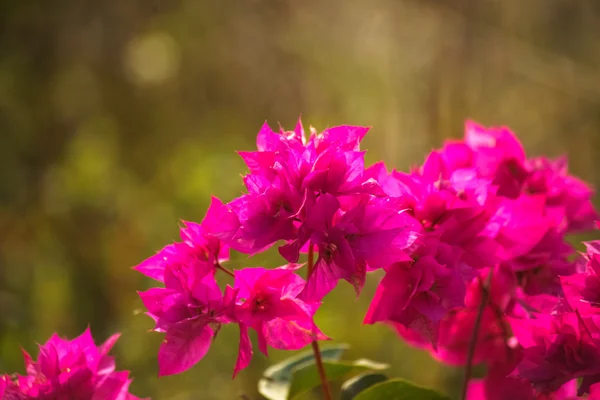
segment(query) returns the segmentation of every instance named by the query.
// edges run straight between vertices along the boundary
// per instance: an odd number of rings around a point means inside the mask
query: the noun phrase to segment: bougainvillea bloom
[[[346,125],[306,132],[299,120],[293,131],[274,131],[265,123],[257,135],[256,150],[239,152],[248,169],[243,181],[247,192],[228,202],[213,198],[202,224],[187,223],[181,232],[182,241],[168,246],[135,268],[165,285],[139,293],[159,332],[167,333],[159,352],[160,375],[178,373],[191,367],[205,355],[218,330],[225,324],[237,324],[240,331],[239,353],[233,376],[250,363],[253,353],[248,331],[257,331],[259,350],[266,355],[268,347],[296,350],[314,341],[327,339],[314,324],[313,317],[323,298],[343,279],[360,294],[369,271],[382,270],[384,274],[363,322],[389,324],[407,341],[430,351],[438,360],[456,365],[485,363],[488,373],[482,381],[471,384],[469,399],[574,399],[577,379],[583,379],[578,392],[594,398],[600,391],[600,243],[589,242],[586,256],[577,262],[565,235],[592,227],[598,215],[591,202],[591,187],[568,173],[566,159],[529,158],[515,134],[505,127],[485,127],[467,120],[463,139],[449,141],[425,157],[423,164],[405,172],[387,169],[382,161],[366,168],[360,143],[369,128]],[[251,256],[278,244],[280,255],[290,263],[297,263],[308,252],[307,281],[296,275],[302,265],[290,264],[277,269],[247,268],[231,272],[222,265],[230,248]],[[219,269],[234,276],[234,287],[218,288],[214,275]]]
[[[529,173],[524,189],[527,193],[536,194],[544,194],[547,198],[547,208],[550,214],[556,219],[557,225],[569,232],[574,232],[593,229],[594,221],[599,216],[591,202],[593,192],[586,183],[568,174],[568,165],[566,157],[561,157],[555,160],[551,160],[543,157],[528,159],[527,166]]]
[[[584,315],[591,313],[600,313],[600,241],[586,242],[587,252],[582,259],[583,267],[581,273],[561,277],[562,286],[566,299],[572,308],[577,310]]]
[[[514,400],[573,400],[578,399],[577,394],[577,380],[572,380],[566,383],[557,390],[552,392],[540,392],[535,389],[531,383],[524,379],[510,377],[506,377],[504,371],[490,370],[484,380],[473,381],[469,384],[467,400],[503,400],[507,399]]]
[[[191,222],[184,222],[184,227],[180,229],[180,233],[182,241],[174,243],[165,247],[155,255],[150,257],[135,267],[133,268],[143,274],[158,281],[164,282],[165,269],[177,270],[182,268],[193,270],[198,279],[205,275],[213,273],[216,266],[220,263],[229,259],[229,248],[222,242],[216,238],[207,234],[205,224],[199,224]]]
[[[10,377],[6,376],[0,376],[0,399],[3,399],[4,397],[5,392],[8,385],[8,380],[9,382]]]
[[[518,377],[526,379],[531,382],[538,390],[553,391],[572,379],[584,377],[579,390],[580,394],[588,392],[590,385],[597,382],[600,375],[600,336],[598,329],[593,320],[586,321],[577,313],[570,312],[554,316],[548,315],[538,315],[536,319],[528,320],[511,320],[511,325],[516,336],[523,349],[523,357],[513,374]]]
[[[434,255],[425,254],[413,261],[396,263],[387,268],[387,272],[380,284],[363,323],[373,323],[381,321],[394,321],[414,330],[435,346],[437,344],[439,323],[451,308],[458,307],[464,305],[465,285],[462,279],[457,263],[458,257],[449,265],[441,265]]]
[[[308,301],[319,301],[336,286],[338,280],[343,279],[351,283],[359,295],[365,281],[367,269],[377,269],[396,261],[409,259],[403,251],[408,245],[410,239],[406,225],[407,218],[388,200],[362,196],[355,201],[350,211],[343,212],[342,205],[334,195],[324,194],[317,198],[310,210],[310,214],[300,229],[298,239],[280,248],[280,253],[290,262],[298,261],[300,250],[306,243],[310,243],[318,248],[319,257],[300,297]]]
[[[239,355],[233,376],[249,364],[252,356],[252,348],[248,335],[248,328],[254,329],[257,333],[259,350],[267,356],[269,346],[277,349],[292,350],[300,349],[315,340],[329,340],[313,323],[313,317],[319,306],[319,302],[307,303],[299,299],[298,295],[306,282],[293,271],[301,265],[288,265],[275,269],[269,270],[262,268],[247,268],[235,272],[235,287],[238,292],[238,298],[235,312],[240,325],[240,340]]]
[[[160,376],[179,373],[190,368],[203,358],[207,352],[214,336],[222,324],[226,324],[234,321],[233,312],[235,297],[235,291],[228,285],[223,296],[212,274],[205,275],[197,280],[193,268],[185,269],[173,269],[169,268],[165,270],[165,288],[153,288],[139,294],[150,316],[156,321],[155,331],[167,333],[159,351],[158,359]]]
[[[294,131],[273,132],[265,122],[257,136],[257,152],[239,152],[251,172],[243,178],[249,192],[221,207],[215,207],[212,213],[225,218],[225,225],[213,224],[207,225],[208,231],[238,251],[249,254],[254,254],[263,250],[280,240],[294,240],[298,223],[307,212],[306,207],[307,198],[326,193],[336,195],[346,195],[358,193],[383,193],[378,187],[377,182],[364,174],[364,152],[359,151],[359,143],[369,129],[364,127],[341,126],[328,129],[320,134],[311,129],[310,138],[306,139],[302,125],[299,121]]]
[[[118,334],[112,336],[102,345],[96,347],[88,327],[79,337],[69,341],[55,334],[43,345],[39,346],[39,353],[38,358],[35,362],[27,352],[23,351],[27,375],[17,375],[12,379],[6,376],[0,377],[0,399],[38,399],[42,400],[61,399],[120,400],[133,400],[138,398],[132,395],[128,391],[131,380],[127,371],[116,372],[114,358],[107,354],[118,339]],[[4,397],[1,396],[4,390]]]

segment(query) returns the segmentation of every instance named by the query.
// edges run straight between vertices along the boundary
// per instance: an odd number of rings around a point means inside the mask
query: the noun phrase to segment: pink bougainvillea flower
[[[488,372],[485,378],[481,380],[472,380],[469,384],[467,400],[503,400],[507,399],[516,400],[574,400],[578,399],[577,392],[577,380],[572,380],[566,383],[557,390],[553,392],[540,392],[534,389],[533,385],[526,380],[512,377],[506,377],[505,371],[494,368]]]
[[[120,336],[118,334],[111,336],[102,346],[96,346],[88,328],[78,337],[70,341],[62,338],[55,334],[43,345],[39,345],[39,354],[36,362],[27,352],[23,351],[25,361],[26,375],[22,376],[18,375],[13,379],[6,376],[0,378],[0,395],[4,389],[4,399],[37,399],[41,400],[62,399],[119,400],[131,400],[139,399],[128,392],[131,381],[128,371],[116,372],[114,358],[107,354]]]
[[[365,173],[364,162],[364,151],[360,151],[360,142],[368,131],[369,127],[349,126],[339,126],[337,127],[329,128],[319,134],[313,132],[309,140],[309,146],[314,145],[316,156],[313,161],[309,172],[303,179],[302,187],[317,192],[338,195],[361,193],[370,193],[376,195],[383,195],[377,181]]]
[[[477,184],[470,186],[465,182],[472,182],[471,177],[465,176],[453,181],[446,181],[435,178],[436,172],[428,175],[407,174],[395,172],[387,178],[380,173],[379,178],[384,177],[381,186],[386,190],[394,188],[399,203],[422,225],[422,229],[426,232],[431,232],[438,237],[440,241],[460,249],[462,253],[461,261],[472,268],[481,268],[493,265],[505,258],[503,250],[495,240],[486,233],[486,228],[494,214],[498,202],[493,200],[484,184]],[[397,185],[391,185],[392,181],[396,181]]]
[[[560,284],[560,277],[572,275],[576,272],[576,264],[568,259],[574,249],[564,240],[564,237],[554,228],[548,230],[539,242],[528,253],[523,255],[508,262],[512,270],[516,272],[520,285],[528,295],[549,294],[558,295],[562,295],[563,290]]]
[[[512,375],[532,382],[535,388],[541,391],[553,391],[572,379],[584,377],[579,390],[580,395],[589,391],[590,385],[598,382],[600,375],[600,353],[598,328],[597,321],[582,318],[577,312],[554,315],[538,315],[536,319],[527,320],[511,319],[510,323],[515,335],[523,349],[523,358]]]
[[[392,321],[414,330],[435,347],[437,345],[439,324],[451,308],[464,306],[465,285],[458,267],[459,252],[451,253],[452,248],[442,243],[438,242],[423,248],[423,251],[432,252],[419,254],[415,261],[401,262],[392,265],[386,269],[387,273],[378,287],[363,323],[370,324],[382,321]],[[447,264],[441,264],[437,259],[446,257]],[[444,252],[438,248],[449,247],[450,252]]]
[[[210,233],[240,252],[254,254],[264,250],[279,240],[293,240],[297,234],[296,228],[305,213],[304,209],[307,199],[321,193],[340,195],[363,193],[383,194],[377,182],[364,172],[364,152],[359,152],[359,143],[369,128],[346,126],[330,128],[321,133],[312,130],[308,141],[304,135],[304,129],[299,121],[294,131],[276,133],[265,124],[258,134],[257,143],[258,151],[240,153],[251,172],[243,178],[249,192],[225,205],[215,204],[209,211],[211,223],[205,225]]]
[[[433,343],[427,332],[423,330],[424,322],[431,324],[427,319],[410,327],[396,322],[392,323],[398,334],[411,344],[431,351],[433,356],[440,361],[455,365],[464,365],[467,360],[468,351],[478,317],[483,291],[483,282],[490,270],[484,270],[481,275],[471,281],[465,296],[464,306],[451,308],[437,324],[437,346]],[[473,360],[474,364],[485,363],[490,367],[511,371],[520,359],[520,350],[517,342],[514,338],[505,314],[515,306],[514,297],[517,283],[513,273],[505,268],[497,267],[494,271],[491,290],[488,297],[488,302],[481,316]]]
[[[310,137],[306,140],[301,122],[299,120],[294,131],[282,131],[278,133],[271,130],[265,122],[257,138],[257,152],[245,152],[241,153],[249,168],[252,175],[260,175],[272,182],[277,178],[291,188],[299,191],[305,189],[335,194],[353,192],[355,186],[359,192],[365,189],[360,189],[368,178],[362,179],[364,167],[364,153],[360,151],[360,142],[370,128],[355,126],[340,126],[329,128],[320,133],[311,128]]]
[[[499,204],[494,216],[490,220],[486,229],[486,235],[493,238],[502,245],[509,259],[513,259],[528,254],[542,239],[551,226],[551,221],[545,214],[545,196],[533,196],[531,197],[520,197],[514,200],[510,199],[505,199]]]
[[[595,383],[590,386],[590,392],[588,397],[587,400],[600,400],[600,383]]]
[[[528,295],[535,295],[544,293],[557,295],[561,293],[559,277],[575,273],[575,264],[567,259],[573,248],[565,241],[563,233],[554,227],[552,219],[547,216],[546,207],[547,199],[541,195],[533,195],[528,197],[522,196],[517,199],[507,199],[503,200],[486,228],[485,234],[495,239],[502,247],[506,255],[506,264],[517,274],[520,283]]]
[[[214,336],[222,324],[233,322],[233,311],[235,292],[231,287],[227,287],[224,296],[216,283],[214,275],[221,262],[229,259],[229,247],[218,238],[207,233],[207,228],[219,224],[225,226],[233,221],[230,213],[221,216],[216,215],[222,204],[214,198],[205,218],[201,224],[186,222],[181,231],[182,241],[167,246],[158,253],[134,268],[140,272],[163,283],[164,287],[152,288],[139,294],[148,313],[156,322],[155,331],[167,333],[159,351],[159,376],[175,374],[188,369],[205,356]]]
[[[473,357],[473,364],[485,363],[496,368],[511,370],[520,359],[520,348],[515,340],[505,313],[512,307],[517,284],[516,280],[512,272],[501,267],[497,267],[490,271],[486,271],[472,281],[468,287],[465,299],[465,308],[452,309],[441,323],[439,332],[438,357],[451,364],[464,365],[467,360],[468,350],[472,339],[471,334],[465,335],[464,332],[474,332],[475,326],[483,297],[484,290],[489,292],[487,302],[482,314]],[[491,289],[484,287],[488,273],[493,273],[491,281]]]
[[[528,193],[537,194],[544,194],[547,198],[548,211],[555,217],[558,226],[569,232],[575,232],[593,229],[594,222],[599,216],[591,201],[594,192],[586,183],[568,174],[568,165],[566,157],[561,157],[555,160],[550,160],[544,157],[528,159],[527,166],[530,172],[526,182],[524,190]]]
[[[433,227],[435,234],[439,235],[439,240],[448,245],[461,250],[461,254],[460,261],[472,268],[479,269],[496,265],[506,257],[502,247],[494,240],[484,235],[484,230],[489,221],[491,216],[487,209],[482,207],[465,206],[451,209],[438,219],[437,223]]]
[[[353,205],[352,210],[344,213],[339,200],[331,194],[323,194],[318,197],[309,211],[308,217],[300,229],[298,239],[280,248],[280,252],[289,262],[297,262],[301,248],[308,242],[318,248],[319,256],[305,287],[299,297],[307,301],[319,301],[336,286],[339,279],[343,279],[354,285],[357,295],[364,285],[367,269],[376,269],[395,262],[409,259],[403,251],[410,244],[411,236],[407,228],[407,221],[413,219],[398,210],[393,201],[367,196],[360,197]]]
[[[500,196],[515,199],[522,195],[541,194],[548,198],[547,212],[556,222],[557,228],[571,232],[592,229],[594,219],[598,219],[598,212],[594,209],[591,199],[593,192],[587,184],[568,174],[567,159],[563,157],[553,160],[542,157],[527,159],[522,146],[514,134],[506,127],[484,127],[472,121],[467,121],[465,127],[465,137],[464,142],[457,141],[449,142],[440,150],[433,152],[422,168],[434,171],[444,179],[448,179],[453,173],[473,169],[478,177],[488,179],[497,189],[496,193]]]
[[[180,233],[182,242],[178,242],[168,245],[156,254],[150,257],[135,267],[133,268],[144,275],[164,283],[165,268],[171,267],[176,269],[185,266],[185,268],[193,268],[199,276],[214,272],[215,266],[219,263],[229,260],[229,247],[212,235],[208,235],[204,223],[213,215],[208,213],[203,223],[199,224],[191,222],[184,222],[184,227],[180,229]]]
[[[524,165],[525,159],[525,154],[522,146],[513,133],[506,127],[493,127],[487,128],[472,121],[466,121],[465,126],[465,138],[461,141],[447,141],[442,149],[432,152],[423,165],[421,173],[425,175],[432,175],[435,170],[434,178],[448,180],[457,171],[474,169],[478,177],[487,179],[494,182],[500,192],[508,191],[515,195],[510,197],[518,197],[525,177]]]
[[[245,180],[250,192],[224,205],[214,198],[208,216],[210,223],[205,223],[206,229],[214,236],[218,238],[235,250],[251,255],[263,251],[279,240],[290,240],[294,238],[297,230],[294,224],[297,215],[304,203],[302,196],[290,196],[288,191],[283,190],[272,182],[267,181],[261,176],[247,176]]]
[[[449,180],[454,172],[464,169],[470,168],[472,163],[472,152],[468,146],[464,143],[455,141],[446,143],[443,149],[432,151],[426,158],[423,164],[418,170],[419,174],[426,177],[431,180]]]
[[[9,385],[10,377],[5,375],[0,375],[0,399],[4,399],[5,398],[4,395],[8,385]]]
[[[525,153],[521,144],[514,134],[507,127],[491,127],[487,128],[472,121],[467,121],[465,125],[465,143],[472,151],[472,164],[479,172],[481,176],[488,177],[494,177],[500,164],[514,159],[514,162],[521,163],[525,161]]]
[[[139,294],[150,316],[156,321],[155,331],[167,333],[158,354],[159,376],[175,374],[182,372],[190,368],[203,358],[207,352],[214,336],[222,324],[234,322],[233,310],[235,297],[235,290],[228,286],[224,296],[216,283],[213,274],[204,275],[198,279],[193,268],[166,268],[164,278],[165,288],[153,288]]]
[[[311,171],[304,179],[302,188],[309,190],[338,195],[349,193],[354,193],[364,191],[368,192],[377,189],[376,182],[367,180],[363,178],[364,164],[364,152],[353,151],[339,152],[333,149],[326,152],[321,153],[316,159]]]
[[[591,313],[600,313],[600,241],[586,242],[587,252],[582,258],[583,270],[579,273],[568,276],[561,277],[562,288],[566,299],[572,308],[577,310],[583,315]]]
[[[365,323],[382,322],[393,326],[406,341],[431,351],[438,360],[457,365],[485,363],[489,374],[471,387],[469,398],[528,400],[570,399],[575,397],[576,378],[583,378],[578,394],[600,397],[600,295],[600,244],[591,241],[583,261],[571,262],[573,250],[565,239],[566,234],[590,228],[598,215],[591,202],[592,191],[586,184],[568,174],[566,159],[527,158],[522,145],[508,127],[485,127],[467,120],[464,139],[446,142],[441,149],[432,151],[421,165],[408,172],[388,171],[382,162],[365,169],[364,153],[359,145],[369,128],[345,125],[306,133],[300,120],[292,131],[274,131],[265,123],[257,135],[256,151],[239,152],[249,171],[243,178],[247,192],[226,204],[214,198],[202,224],[185,223],[181,241],[170,245],[135,268],[165,285],[139,294],[156,323],[155,330],[167,333],[159,354],[160,375],[184,372],[204,356],[222,324],[238,323],[240,331],[239,353],[233,376],[250,363],[253,353],[248,331],[253,328],[258,334],[258,349],[266,355],[268,347],[296,350],[315,340],[327,339],[314,324],[313,317],[323,297],[342,279],[352,284],[359,295],[369,271],[383,269],[385,273],[366,316]],[[281,241],[279,252],[289,263],[297,263],[301,253],[309,253],[309,275],[306,282],[293,271],[300,266],[292,264],[273,270],[250,268],[235,272],[235,289],[228,286],[223,294],[213,276],[230,248],[252,256]],[[473,334],[476,329],[474,355],[468,360]],[[12,390],[13,380],[6,380],[0,390]]]
[[[238,297],[235,312],[240,324],[240,343],[238,360],[235,367],[234,376],[248,365],[252,357],[252,346],[248,336],[248,328],[252,328],[257,332],[259,350],[267,356],[268,346],[278,349],[293,350],[300,349],[315,340],[329,340],[326,336],[320,331],[313,321],[313,317],[319,306],[319,302],[308,303],[299,299],[298,295],[306,282],[294,272],[300,265],[288,265],[283,267],[270,270],[262,268],[246,268],[235,272],[235,287],[238,292]]]

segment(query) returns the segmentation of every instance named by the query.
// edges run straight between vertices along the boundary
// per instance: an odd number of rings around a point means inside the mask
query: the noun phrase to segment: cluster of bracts
[[[256,152],[239,152],[250,172],[243,177],[247,193],[225,204],[214,197],[202,223],[184,222],[180,242],[172,243],[134,268],[161,285],[138,294],[164,339],[158,353],[159,375],[179,374],[201,361],[222,326],[235,324],[240,331],[239,350],[233,376],[250,364],[253,352],[248,330],[256,330],[258,350],[267,356],[268,348],[295,350],[327,337],[312,321],[325,296],[343,279],[360,295],[368,272],[382,269],[384,273],[363,323],[388,323],[407,341],[430,351],[435,358],[454,365],[486,364],[486,378],[470,382],[469,399],[600,399],[600,286],[600,241],[586,243],[587,252],[579,256],[565,240],[567,234],[594,229],[598,216],[591,203],[592,191],[586,184],[568,174],[566,159],[527,158],[520,142],[508,128],[487,128],[467,121],[464,140],[447,142],[442,149],[432,151],[422,165],[407,173],[387,170],[382,162],[366,168],[359,144],[369,128],[354,126],[331,127],[320,133],[311,128],[307,136],[300,121],[293,131],[274,132],[266,123],[258,134]],[[0,377],[0,392],[7,399],[52,399],[62,392],[76,395],[64,398],[130,399],[128,372],[115,372],[114,363],[107,353],[116,338],[96,348],[88,331],[70,343],[54,336],[41,348],[37,363],[25,354],[27,375]],[[276,245],[286,264],[277,268],[260,267],[231,270],[226,267],[230,249],[252,256]],[[216,274],[232,274],[233,282],[222,290],[214,279]],[[299,264],[301,252],[307,254],[308,264]],[[302,268],[308,269],[306,281],[298,274]]]

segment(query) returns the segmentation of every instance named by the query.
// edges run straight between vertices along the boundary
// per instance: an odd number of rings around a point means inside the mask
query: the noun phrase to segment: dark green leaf
[[[380,373],[369,373],[360,375],[348,380],[342,384],[341,391],[341,400],[353,400],[357,394],[361,392],[367,388],[373,385],[384,381],[388,379],[387,376]]]
[[[271,400],[287,400],[292,376],[295,369],[305,365],[315,364],[314,356],[312,351],[307,351],[301,353],[296,356],[287,359],[268,368],[264,371],[263,376],[258,383],[258,390],[263,396]],[[339,344],[339,345],[328,347],[321,349],[321,356],[323,360],[336,361],[340,359],[343,353],[349,346],[345,344]]]
[[[388,365],[364,359],[360,359],[352,362],[340,362],[326,361],[323,364],[328,381],[342,380],[370,371],[387,369]],[[314,363],[300,367],[294,370],[288,395],[288,399],[293,399],[298,396],[315,387],[321,385],[320,378],[317,367]]]
[[[374,385],[358,394],[353,400],[449,400],[448,397],[428,388],[424,388],[402,379],[394,379]]]

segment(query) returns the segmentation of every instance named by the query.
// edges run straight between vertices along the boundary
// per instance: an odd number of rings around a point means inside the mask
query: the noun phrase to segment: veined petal
[[[174,325],[167,331],[165,338],[160,348],[158,356],[159,370],[159,376],[171,375],[180,373],[190,368],[202,359],[206,354],[210,347],[214,333],[211,327],[207,325],[204,321],[192,320],[187,320]]]

